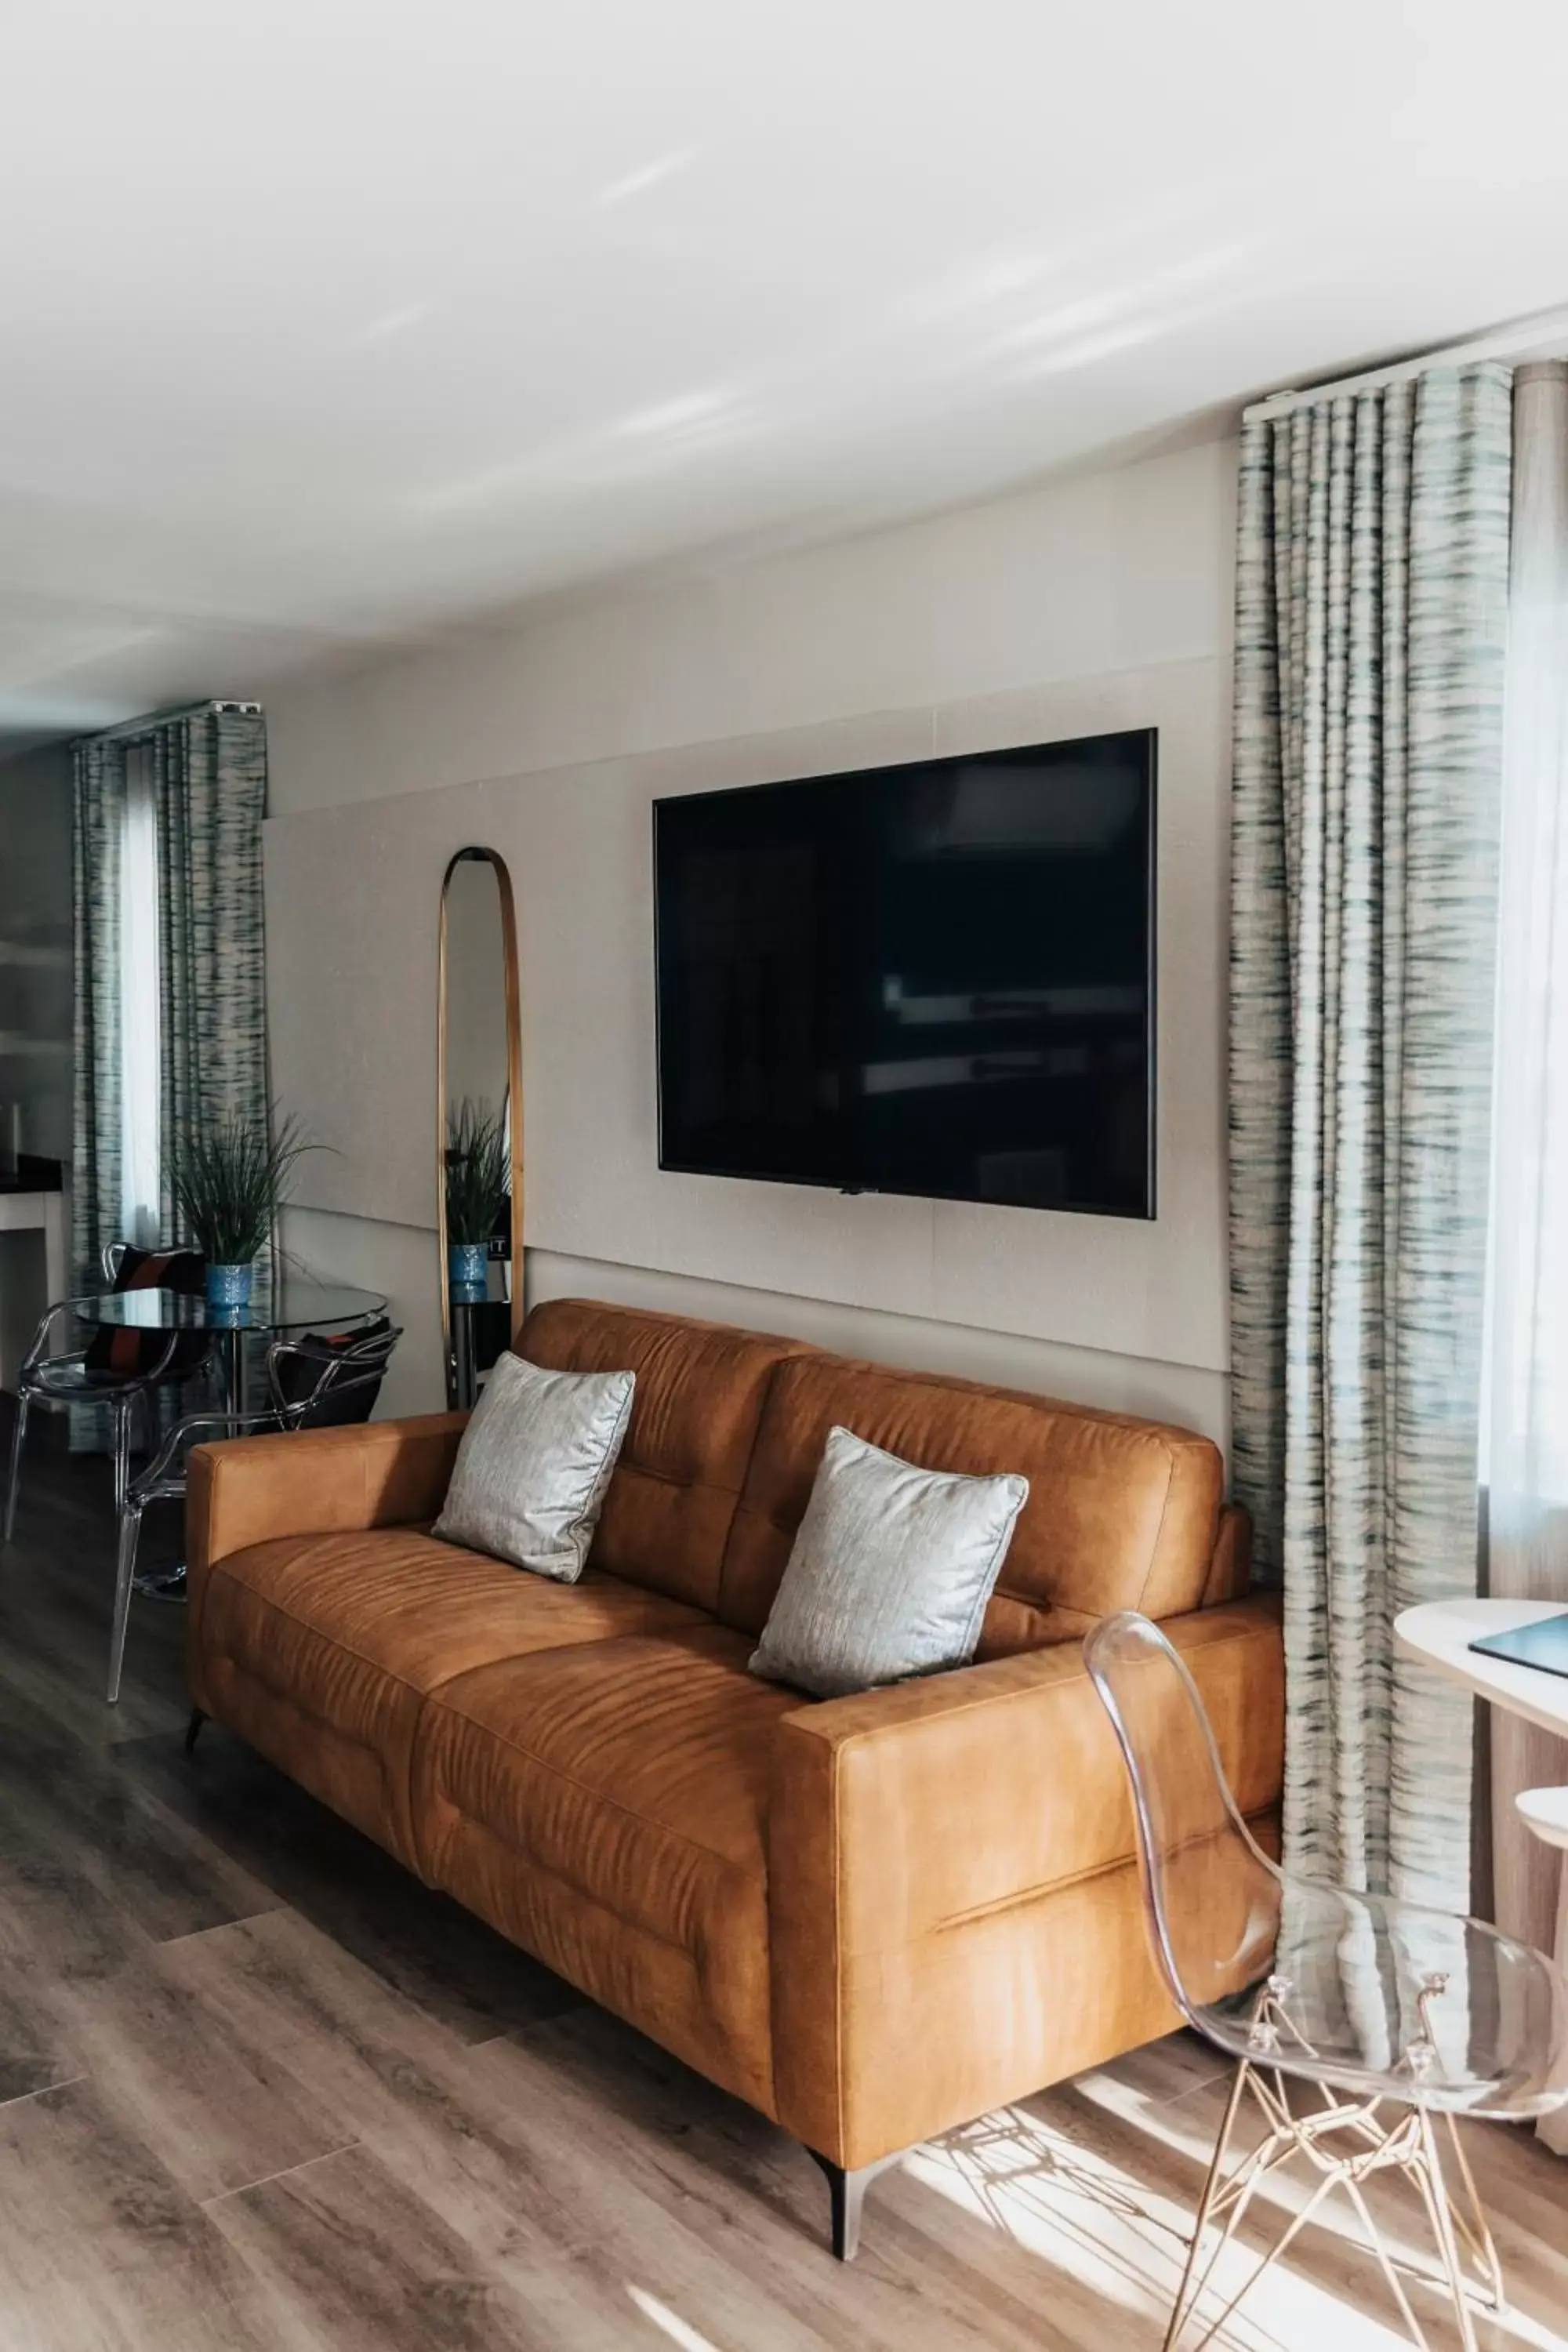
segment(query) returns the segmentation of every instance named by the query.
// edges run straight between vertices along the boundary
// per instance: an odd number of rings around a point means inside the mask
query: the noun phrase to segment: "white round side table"
[[[1400,1613],[1393,1626],[1396,1643],[1409,1654],[1484,1698],[1557,1735],[1568,1738],[1568,1678],[1469,1650],[1470,1640],[1563,1613],[1563,1602],[1473,1598],[1422,1604]],[[1517,1811],[1537,1837],[1565,1854],[1559,1889],[1555,1956],[1561,1968],[1568,1969],[1568,1786],[1523,1790],[1515,1799]],[[1538,2125],[1539,2137],[1558,2153],[1568,2156],[1568,2108],[1561,2108]]]

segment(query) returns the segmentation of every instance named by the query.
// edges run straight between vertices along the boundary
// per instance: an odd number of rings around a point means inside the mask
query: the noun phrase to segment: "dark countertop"
[[[0,1170],[0,1193],[59,1192],[63,1188],[63,1171],[60,1161],[25,1153],[19,1153],[16,1172],[13,1175]]]

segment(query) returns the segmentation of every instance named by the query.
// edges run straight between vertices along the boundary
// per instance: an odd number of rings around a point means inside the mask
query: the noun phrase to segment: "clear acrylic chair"
[[[1155,1957],[1178,2010],[1237,2066],[1163,2346],[1178,2344],[1267,2177],[1293,2158],[1305,2166],[1310,2186],[1279,2240],[1204,2326],[1193,2349],[1207,2345],[1337,2187],[1347,2193],[1415,2345],[1430,2347],[1368,2204],[1364,2186],[1377,2173],[1394,2168],[1415,2186],[1434,2237],[1440,2273],[1467,2352],[1476,2347],[1472,2299],[1504,2309],[1501,2269],[1458,2132],[1458,2117],[1536,2118],[1568,2097],[1550,2082],[1568,2036],[1568,1986],[1546,1958],[1472,1919],[1285,1874],[1250,1836],[1226,1780],[1203,1702],[1183,1660],[1150,1620],[1128,1612],[1104,1621],[1085,1642],[1086,1665],[1110,1717],[1131,1778],[1146,1920]],[[1261,2113],[1262,2138],[1226,2172],[1228,2152],[1244,2104]],[[1221,2225],[1209,2260],[1199,2263],[1205,2231]],[[1455,2165],[1453,2189],[1445,2175],[1444,2141]]]
[[[383,1321],[368,1331],[339,1339],[311,1334],[300,1340],[276,1340],[267,1349],[266,1375],[269,1402],[266,1409],[245,1416],[216,1409],[188,1417],[173,1428],[141,1473],[128,1484],[120,1507],[118,1554],[106,1696],[110,1705],[118,1702],[142,1516],[149,1503],[184,1497],[187,1457],[193,1444],[259,1433],[295,1432],[355,1417],[367,1419],[402,1330]]]
[[[114,1510],[121,1512],[129,1482],[133,1420],[139,1403],[145,1416],[145,1444],[151,1448],[156,1391],[196,1377],[210,1354],[210,1341],[183,1331],[137,1333],[141,1358],[132,1370],[93,1361],[103,1336],[95,1329],[80,1345],[60,1347],[56,1335],[93,1301],[79,1296],[51,1304],[45,1312],[19,1369],[8,1475],[0,1543],[14,1539],[26,1433],[32,1408],[57,1412],[82,1405],[103,1410],[109,1420]],[[123,1287],[121,1269],[132,1245],[115,1241],[102,1249],[100,1260],[105,1284],[114,1291]],[[162,1254],[189,1257],[199,1274],[200,1261],[187,1253]]]

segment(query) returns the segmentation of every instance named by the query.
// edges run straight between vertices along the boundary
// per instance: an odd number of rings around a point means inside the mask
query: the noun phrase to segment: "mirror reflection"
[[[513,1267],[521,1265],[520,1139],[514,1131],[517,1102],[517,988],[510,878],[495,854],[477,846],[458,853],[445,877],[441,914],[440,1153],[438,1212],[442,1250],[447,1396],[453,1407],[471,1406],[487,1373],[509,1342],[513,1326]]]

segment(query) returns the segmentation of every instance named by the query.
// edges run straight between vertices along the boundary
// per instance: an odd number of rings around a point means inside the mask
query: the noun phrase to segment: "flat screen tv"
[[[1154,730],[662,800],[654,806],[660,1166],[667,1170],[1141,1218],[1153,1216]]]

